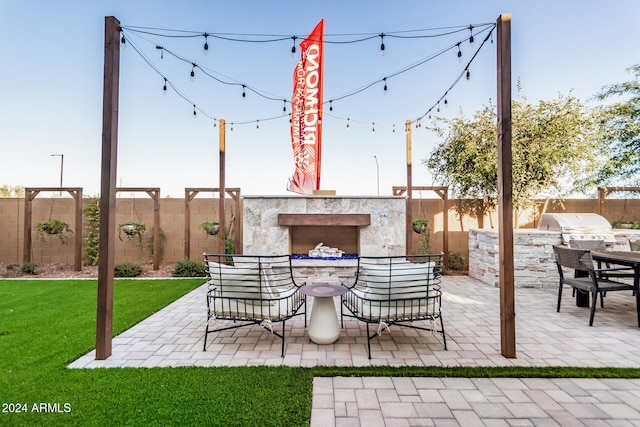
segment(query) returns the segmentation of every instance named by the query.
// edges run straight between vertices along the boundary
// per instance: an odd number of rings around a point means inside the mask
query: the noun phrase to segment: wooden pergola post
[[[597,187],[598,195],[598,199],[597,212],[599,215],[603,215],[604,209],[604,204],[605,200],[609,193],[614,192],[619,192],[617,191],[624,192],[626,191],[631,192],[640,192],[640,187]]]
[[[514,291],[513,207],[512,182],[512,125],[511,104],[512,100],[511,91],[511,38],[510,34],[511,14],[501,14],[497,21],[497,101],[498,187],[499,247],[500,314],[501,336],[501,351],[503,356],[509,358],[516,358]]]
[[[220,241],[220,249],[219,254],[224,254],[225,252],[226,235],[225,218],[225,198],[226,194],[225,185],[225,162],[226,140],[226,123],[224,119],[219,119],[219,180],[220,184],[219,215],[219,222],[220,232],[222,233]]]
[[[191,213],[190,202],[201,192],[220,192],[220,188],[185,188],[185,211],[184,236],[184,259],[191,259],[191,254],[190,250],[191,244]],[[242,252],[241,248],[242,244],[241,235],[242,237],[242,215],[236,217],[236,228],[234,234],[234,246],[236,249],[236,253],[241,254]],[[235,203],[235,210],[239,215],[241,212],[241,207],[240,188],[226,188],[226,193],[229,194]]]
[[[72,187],[55,187],[51,188],[47,187],[45,188],[25,188],[24,234],[23,253],[23,262],[30,262],[32,249],[32,203],[39,193],[45,191],[53,191],[57,190],[62,194],[63,190],[67,192],[74,198],[75,204],[74,243],[74,271],[82,271],[82,245],[83,241],[82,212],[82,196],[83,192],[82,188]]]
[[[98,281],[96,331],[96,360],[106,360],[112,353],[112,332],[115,238],[117,150],[119,86],[120,38],[120,23],[114,16],[105,17],[105,48],[104,71],[102,144],[100,210]]]
[[[405,125],[406,143],[407,180],[407,194],[406,213],[405,228],[406,250],[406,255],[411,255],[413,250],[412,243],[412,168],[412,133],[411,120],[407,120]]]
[[[153,209],[154,213],[153,242],[153,251],[152,266],[153,270],[159,270],[160,258],[160,188],[156,187],[151,188],[137,187],[124,187],[115,189],[116,192],[144,192],[153,199],[154,205]]]

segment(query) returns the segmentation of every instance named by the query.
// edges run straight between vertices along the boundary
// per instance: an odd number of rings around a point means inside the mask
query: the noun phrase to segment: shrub
[[[14,263],[9,263],[11,264],[7,264],[5,267],[7,271],[12,271],[19,267],[19,265]]]
[[[456,271],[460,271],[464,270],[465,263],[463,258],[461,254],[459,252],[455,251],[449,251],[449,268],[452,270]]]
[[[206,268],[204,263],[188,259],[177,261],[172,272],[172,277],[202,277],[206,276]]]
[[[99,257],[99,227],[100,219],[99,198],[93,198],[85,202],[83,209],[84,213],[85,235],[84,239],[85,243],[84,252],[85,256],[85,260],[88,265],[97,265]]]
[[[130,262],[123,262],[119,263],[116,263],[114,267],[114,276],[122,278],[123,277],[136,277],[141,274],[143,269],[141,265],[129,263]]]
[[[20,266],[20,270],[22,273],[34,275],[38,273],[36,271],[37,265],[37,264],[33,262],[25,262]]]

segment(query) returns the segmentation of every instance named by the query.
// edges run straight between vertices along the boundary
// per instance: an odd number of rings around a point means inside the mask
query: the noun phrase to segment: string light
[[[283,110],[281,111],[286,112],[286,101],[287,103],[286,99],[283,99]]]
[[[125,34],[122,34],[120,39],[121,43],[123,49],[126,48],[126,39],[124,35]],[[122,31],[121,27],[119,30]]]
[[[460,49],[460,43],[459,41],[456,45],[458,49],[457,55],[459,63],[460,62],[462,61],[462,53]]]
[[[195,68],[199,67],[203,74],[216,80],[224,84],[242,86],[242,97],[246,99],[246,90],[248,89],[267,99],[275,100],[279,100],[283,102],[283,113],[287,110],[286,106],[287,100],[268,96],[245,84],[229,81],[224,81],[214,76],[204,68],[198,66],[196,62],[186,61],[186,59],[179,56],[156,44],[155,48],[161,51],[161,60],[165,50],[178,59],[192,64],[192,69],[189,76],[194,80],[195,74]],[[126,29],[121,29],[121,42],[129,45],[158,73],[162,76],[164,81],[163,88],[163,92],[166,93],[169,83],[177,94],[185,100],[189,102],[189,99],[165,77],[160,74],[161,72],[138,48],[131,40],[129,34],[125,34]],[[458,58],[461,57],[461,42],[459,42],[431,56],[424,59],[419,62],[406,67],[382,79],[384,83],[383,87],[384,93],[388,92],[387,80],[436,58],[453,47],[457,47]],[[478,54],[481,49],[477,49],[475,53],[455,82],[448,89],[452,89],[464,74],[469,81],[470,77],[469,66]],[[487,26],[478,33],[488,32],[481,45],[480,48],[490,39],[493,44],[493,31],[495,28],[495,24],[482,24]],[[330,106],[329,111],[333,111],[332,101],[339,100],[354,95],[372,86],[374,82],[360,89],[329,101]],[[381,33],[368,38],[379,36],[381,40],[381,50],[385,51],[384,40],[385,36],[405,38],[414,38],[413,36],[409,37],[405,37]],[[469,39],[472,44],[474,36],[473,32],[474,26],[471,25],[460,30],[455,31],[448,33],[450,34],[468,29],[471,33]],[[448,103],[447,92],[437,102],[437,111],[440,112],[440,104],[443,100],[446,106]],[[220,37],[206,33],[199,33],[198,37],[205,37],[205,44],[208,49],[208,37],[211,36],[218,38]],[[292,49],[292,54],[295,50],[295,44],[297,36],[286,37],[291,38],[293,42]],[[192,103],[194,110],[193,109],[194,118],[197,117],[197,112],[198,108],[195,103]],[[427,112],[431,120],[433,118],[431,113],[435,106],[432,106]],[[347,118],[347,129],[350,129],[350,118]],[[375,122],[370,122],[372,125],[372,132],[375,132]],[[206,117],[213,118],[205,112],[201,110]],[[422,127],[421,122],[417,122],[417,127]],[[256,119],[256,128],[259,128],[259,123]],[[395,131],[394,125],[392,125],[392,133]],[[147,34],[151,33],[137,30]],[[244,122],[238,124],[251,123],[249,122]],[[216,125],[214,118],[214,128]],[[267,118],[268,121],[273,118]]]
[[[217,119],[216,118],[212,119],[214,120],[214,128],[218,127],[217,126]]]
[[[259,126],[259,120],[256,120],[256,130],[258,131],[260,129]]]
[[[193,115],[195,119],[197,117],[196,106],[197,105],[193,104]]]
[[[203,47],[205,54],[207,53],[209,49],[208,40],[209,34],[205,32],[203,35],[205,39],[205,41]]]
[[[233,126],[233,122],[232,122],[230,127],[230,131],[233,132],[234,130]]]
[[[381,42],[380,49],[382,52],[382,54],[384,54],[385,48],[384,40],[385,34],[383,33],[380,34]]]
[[[296,37],[295,35],[291,37],[293,41],[293,44],[291,49],[291,53],[292,57],[295,55],[296,51],[296,43],[297,35]]]
[[[393,133],[397,132],[395,130],[395,124],[393,124],[392,127],[392,133]]]
[[[372,132],[375,133],[375,122],[372,122]]]

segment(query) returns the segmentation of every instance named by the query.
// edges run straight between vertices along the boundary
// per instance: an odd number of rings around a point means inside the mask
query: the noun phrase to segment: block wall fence
[[[145,222],[147,228],[142,249],[124,237],[122,241],[116,237],[116,262],[128,261],[138,263],[151,262],[152,256],[149,250],[148,237],[152,235],[153,219],[153,199],[141,197],[139,198],[118,198],[116,205],[116,224],[131,221]],[[0,198],[0,263],[22,263],[24,239],[24,198]],[[184,259],[184,231],[185,201],[181,198],[160,198],[160,227],[164,235],[162,263],[170,263]],[[468,209],[461,213],[460,200],[451,199],[449,203],[449,250],[459,252],[466,262],[468,255],[469,229],[478,228],[492,229],[498,226],[497,212],[479,217]],[[198,225],[205,221],[218,221],[218,198],[195,197],[190,203],[191,217],[190,226],[191,238],[190,259],[200,260],[202,252],[218,252],[222,232],[217,236],[206,236]],[[536,201],[534,207],[517,215],[517,228],[537,228],[537,221],[542,212],[558,212],[597,213],[597,199],[567,199],[563,200]],[[440,252],[443,246],[443,204],[441,199],[413,198],[412,210],[414,219],[428,219],[431,238],[431,252]],[[69,224],[74,228],[75,208],[73,197],[48,197],[43,195],[33,200],[33,211],[32,224],[49,219],[58,219]],[[32,260],[37,263],[74,263],[73,236],[69,234],[68,242],[64,244],[55,236],[45,243],[39,241],[33,229]],[[621,220],[640,220],[640,199],[610,199],[604,202],[603,216],[610,221]],[[242,214],[233,212],[235,205],[231,199],[226,200],[226,224],[230,223],[231,216],[235,214],[237,222],[242,220]],[[420,246],[420,236],[412,232],[412,244],[415,252]],[[250,223],[241,227],[251,227]]]

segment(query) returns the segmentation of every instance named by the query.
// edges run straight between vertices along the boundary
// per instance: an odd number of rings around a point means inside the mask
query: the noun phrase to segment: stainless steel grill
[[[612,227],[608,220],[600,215],[591,213],[546,213],[542,214],[537,228],[541,230],[557,231],[561,232],[563,243],[568,243],[572,240],[602,240],[608,244],[617,243],[612,231]]]

